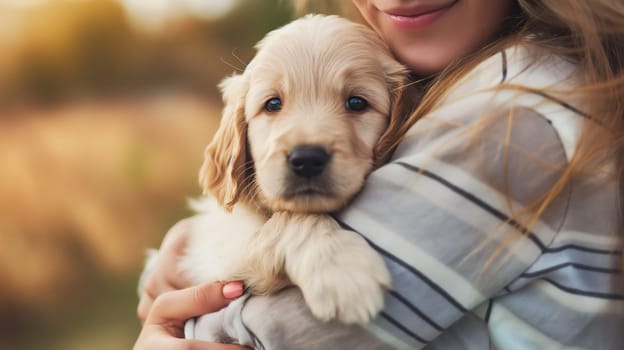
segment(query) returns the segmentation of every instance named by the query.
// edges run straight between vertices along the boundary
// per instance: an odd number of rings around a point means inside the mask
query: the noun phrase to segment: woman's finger
[[[161,294],[171,291],[179,289],[186,288],[187,287],[180,287],[178,288],[168,284],[163,280],[158,280],[154,274],[146,279],[145,285],[142,292],[139,300],[139,304],[137,308],[137,314],[142,323],[145,321],[153,303],[156,298]],[[161,274],[165,272],[162,268],[161,270]]]
[[[185,219],[174,225],[166,234],[159,252],[154,255],[154,260],[153,265],[149,271],[144,272],[145,276],[141,288],[141,294],[137,308],[137,315],[141,322],[144,323],[154,301],[159,295],[169,291],[190,287],[193,284],[178,269],[178,262],[180,257],[186,248],[191,223],[191,219]]]
[[[184,335],[183,327],[186,320],[195,316],[217,311],[225,306],[233,299],[241,295],[244,287],[241,282],[225,283],[210,283],[185,289],[167,292],[157,297],[149,311],[147,318],[133,350],[170,349],[221,350],[241,350],[249,348],[236,345],[215,344],[191,339],[182,339]]]
[[[153,298],[146,293],[145,292],[141,295],[137,309],[137,314],[142,324],[143,323],[144,323],[150,310],[153,303]]]
[[[178,270],[178,261],[185,251],[187,246],[189,233],[191,232],[192,217],[180,221],[173,226],[166,234],[161,246],[159,256],[155,270],[161,270],[160,275],[155,276],[156,281],[152,287],[153,291],[156,292],[156,296],[171,289],[181,289],[189,287],[192,285],[191,281],[185,277],[185,275]]]
[[[221,283],[210,283],[185,289],[167,292],[161,295],[157,298],[152,306],[146,321],[146,323],[155,324],[176,323],[181,325],[187,319],[200,315],[217,311],[224,307],[233,299],[241,295],[243,290],[242,282],[232,282],[225,285]]]
[[[202,350],[249,350],[249,348],[238,345],[228,344],[211,343],[203,341],[195,340],[183,340],[187,343],[183,345],[188,347],[183,349]]]
[[[155,299],[161,294],[171,291],[189,287],[184,285],[177,287],[170,284],[164,279],[167,275],[175,275],[175,272],[168,272],[166,268],[161,268],[158,270],[154,270],[150,276],[146,278],[141,295],[139,300],[139,304],[137,308],[137,313],[140,320],[144,322]]]

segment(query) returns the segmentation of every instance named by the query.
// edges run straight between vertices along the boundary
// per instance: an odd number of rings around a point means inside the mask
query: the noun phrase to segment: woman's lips
[[[411,15],[409,11],[390,11],[384,12],[391,22],[396,26],[403,29],[421,29],[426,27],[433,23],[447,12],[455,3],[455,1],[450,4],[445,6],[432,9],[428,9],[420,11],[414,10]]]

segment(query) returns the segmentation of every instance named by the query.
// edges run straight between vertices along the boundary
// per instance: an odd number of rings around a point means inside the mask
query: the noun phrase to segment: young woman
[[[622,192],[624,141],[624,8],[620,0],[353,0],[361,15],[387,43],[395,55],[414,72],[415,84],[425,92],[400,132],[392,158],[370,176],[363,192],[337,219],[366,238],[384,257],[393,276],[393,290],[386,294],[385,309],[367,329],[317,321],[309,315],[298,292],[291,289],[270,298],[251,298],[243,310],[243,318],[259,349],[349,348],[516,349],[548,349],[559,348],[624,349],[624,282],[622,278]],[[139,308],[140,317],[147,320],[135,348],[142,349],[153,334],[153,320],[167,318],[174,311],[168,304],[184,297],[183,292],[161,293],[187,286],[172,263],[185,243],[184,221],[168,234],[152,272],[148,274]],[[182,345],[191,340],[176,339],[181,321],[170,323],[166,336]],[[188,318],[209,310],[199,308],[183,315]],[[196,348],[211,349],[218,344],[195,343]],[[406,93],[403,101],[417,98]]]

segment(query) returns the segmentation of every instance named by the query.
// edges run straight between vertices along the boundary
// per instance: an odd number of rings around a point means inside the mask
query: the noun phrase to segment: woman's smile
[[[383,10],[382,11],[387,17],[391,23],[395,25],[398,29],[415,30],[424,29],[435,22],[449,11],[457,1],[453,1],[447,4],[435,5],[423,5],[407,8],[398,8]]]
[[[353,0],[353,2],[367,22],[373,27],[386,42],[397,58],[417,73],[426,75],[438,72],[455,60],[465,56],[493,38],[499,30],[503,21],[511,11],[515,0]]]

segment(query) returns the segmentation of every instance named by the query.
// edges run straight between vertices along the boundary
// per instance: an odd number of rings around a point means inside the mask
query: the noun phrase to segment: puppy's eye
[[[281,110],[282,108],[282,102],[280,98],[274,97],[266,101],[264,108],[267,112],[277,112]]]
[[[360,97],[356,96],[352,96],[346,99],[346,107],[349,111],[356,112],[361,112],[367,109],[369,105],[368,106],[368,102],[364,99]]]

